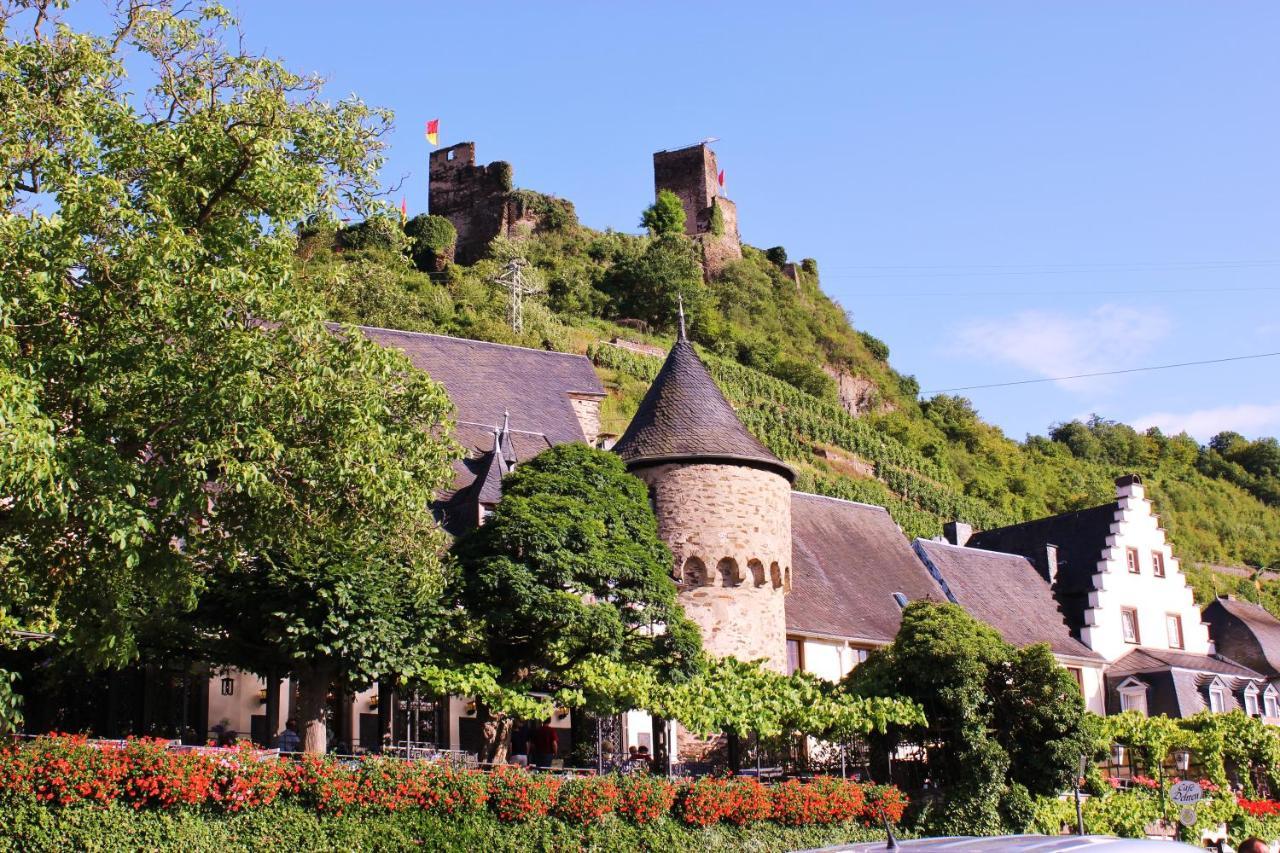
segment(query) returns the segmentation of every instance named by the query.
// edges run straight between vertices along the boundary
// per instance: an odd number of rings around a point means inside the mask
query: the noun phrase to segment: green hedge
[[[0,805],[0,851],[130,851],[134,850],[229,851],[403,850],[464,851],[482,850],[486,853],[551,850],[621,851],[633,850],[690,851],[780,851],[883,838],[879,831],[851,824],[790,828],[764,823],[741,829],[726,825],[694,830],[666,818],[641,828],[613,818],[590,828],[572,827],[552,817],[521,824],[502,824],[489,814],[442,819],[415,809],[387,814],[320,815],[296,805],[274,805],[236,815],[213,814],[197,811],[136,811],[126,806],[49,808],[21,800]]]

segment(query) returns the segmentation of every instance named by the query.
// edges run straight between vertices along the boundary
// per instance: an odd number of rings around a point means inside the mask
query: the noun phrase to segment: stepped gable
[[[681,333],[623,436],[613,448],[626,463],[629,469],[672,462],[702,461],[736,463],[765,468],[794,481],[795,473],[746,429],[698,356],[681,328]]]
[[[524,461],[557,444],[595,440],[586,434],[579,404],[583,401],[594,402],[597,409],[606,392],[590,361],[583,356],[423,333],[361,327],[362,332],[374,342],[403,351],[414,365],[442,384],[455,409],[456,425],[453,434],[471,458],[456,462],[453,488],[441,496],[444,501],[496,467],[488,457],[493,448],[495,432],[503,432],[503,456],[512,463]],[[493,485],[485,475],[481,488],[488,486],[491,495]]]
[[[918,539],[912,544],[949,600],[961,606],[971,615],[996,629],[1006,641],[1020,648],[1037,643],[1048,643],[1053,653],[1102,663],[1104,659],[1072,636],[1047,582],[1024,556]]]
[[[893,641],[901,622],[901,608],[893,593],[900,593],[910,600],[944,600],[931,577],[885,508],[816,495],[792,492],[792,588],[786,602],[787,631],[881,644]]]
[[[1093,589],[1093,576],[1098,570],[1112,525],[1120,508],[1117,500],[1103,505],[975,533],[965,544],[971,547],[1020,555],[1028,560],[1043,578],[1050,578],[1046,547],[1051,544],[1057,547],[1058,564],[1053,586],[1063,608],[1063,612],[1074,634],[1084,626],[1084,612],[1088,607],[1089,594]]]

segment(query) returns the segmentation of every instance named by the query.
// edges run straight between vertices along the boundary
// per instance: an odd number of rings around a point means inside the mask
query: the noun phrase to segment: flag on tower
[[[439,144],[439,119],[434,119],[426,121],[426,130],[425,135],[427,140],[431,145],[435,146]]]
[[[720,188],[723,189],[725,184],[725,174],[724,170],[720,170],[718,174],[718,183]]]
[[[406,198],[402,196],[401,212],[402,218],[402,222],[407,221],[407,203]]]

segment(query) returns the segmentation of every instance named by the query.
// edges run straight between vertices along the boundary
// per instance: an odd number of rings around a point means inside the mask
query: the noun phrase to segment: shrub
[[[887,820],[892,823],[900,823],[908,803],[907,798],[901,790],[891,785],[868,785],[863,788],[864,799],[863,814],[864,822],[870,825],[875,825]]]
[[[732,780],[726,784],[726,798],[723,819],[737,826],[744,826],[770,818],[772,811],[772,804],[768,789],[755,778],[744,777]]]
[[[524,822],[534,818],[546,816],[556,801],[560,780],[547,775],[536,775],[515,766],[503,766],[493,771],[488,778],[488,792],[490,806],[500,821],[507,822]]]
[[[637,825],[644,825],[660,819],[670,812],[676,795],[676,787],[666,779],[642,774],[622,777],[618,783],[619,795],[616,811],[620,816]]]
[[[774,820],[786,826],[804,826],[818,821],[825,809],[825,798],[818,786],[802,784],[796,780],[792,779],[772,787],[772,815]]]
[[[104,751],[104,757],[117,762],[120,781],[120,798],[136,808],[147,806],[165,808],[181,805],[198,805],[210,797],[214,770],[213,763],[196,753],[177,754],[168,750],[165,741],[156,739],[129,740],[123,750]],[[233,771],[223,775],[233,777],[239,775]]]
[[[787,262],[787,252],[784,246],[776,246],[765,250],[764,254],[768,261],[779,268],[783,267]]]
[[[729,804],[728,786],[725,780],[711,777],[705,777],[692,782],[686,783],[679,788],[675,801],[675,814],[686,826],[705,827],[717,824],[725,817]]]
[[[598,823],[607,815],[615,811],[619,798],[619,790],[616,780],[611,776],[578,778],[567,780],[560,787],[554,811],[557,817],[572,825],[585,826]]]
[[[857,819],[863,816],[865,801],[864,787],[857,783],[825,776],[818,776],[810,784],[824,799],[824,808],[821,822],[845,822]]]

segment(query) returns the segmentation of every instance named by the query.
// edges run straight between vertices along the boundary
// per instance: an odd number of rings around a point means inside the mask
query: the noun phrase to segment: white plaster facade
[[[1212,652],[1209,633],[1176,558],[1173,554],[1141,483],[1135,481],[1117,487],[1118,507],[1094,576],[1081,634],[1081,641],[1111,663],[1135,648],[1169,649],[1202,655]],[[1125,610],[1136,614],[1137,637],[1126,639]],[[1176,645],[1170,618],[1176,618],[1181,634],[1182,646]],[[1164,577],[1156,575],[1156,559],[1163,560]],[[1136,557],[1137,573],[1130,570],[1130,556]]]

